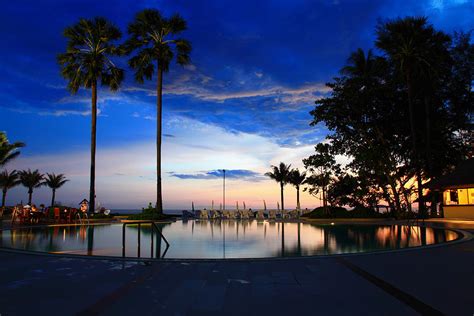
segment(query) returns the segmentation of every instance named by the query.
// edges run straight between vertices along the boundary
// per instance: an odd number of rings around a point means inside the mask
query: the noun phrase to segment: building
[[[472,158],[462,162],[450,173],[440,177],[428,183],[428,188],[435,191],[442,192],[442,201],[441,205],[445,218],[474,219],[474,158]]]

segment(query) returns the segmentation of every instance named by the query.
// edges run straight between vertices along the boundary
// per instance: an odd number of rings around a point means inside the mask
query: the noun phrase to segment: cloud
[[[206,171],[198,173],[190,174],[184,174],[180,173],[170,172],[168,173],[173,177],[181,179],[190,179],[209,180],[222,179],[224,174],[222,170],[212,170],[210,171]],[[238,169],[234,170],[225,170],[225,175],[226,179],[240,179],[240,180],[256,182],[265,179],[262,174],[249,170]]]
[[[300,103],[313,103],[318,97],[330,91],[330,89],[323,84],[319,83],[315,83],[307,84],[297,88],[290,88],[278,85],[274,86],[267,86],[262,88],[236,91],[220,92],[220,89],[211,89],[199,84],[191,84],[173,83],[164,89],[164,95],[185,96],[190,96],[194,98],[206,101],[223,102],[230,100],[263,97],[272,97],[277,99],[282,102],[291,104]],[[139,91],[147,93],[150,96],[156,96],[156,90],[142,87],[130,87],[124,89],[127,91]]]

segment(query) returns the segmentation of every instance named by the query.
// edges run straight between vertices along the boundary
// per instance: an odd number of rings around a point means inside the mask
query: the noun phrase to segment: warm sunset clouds
[[[173,64],[164,81],[164,120],[163,175],[164,207],[168,209],[190,208],[191,200],[199,207],[209,207],[213,199],[217,207],[221,201],[220,169],[230,169],[227,188],[227,204],[234,206],[237,200],[253,208],[262,207],[262,199],[266,200],[269,207],[275,207],[280,194],[278,185],[262,176],[271,165],[283,161],[302,168],[301,159],[312,153],[314,145],[323,140],[327,132],[324,126],[310,127],[310,112],[316,100],[329,92],[325,84],[335,76],[351,52],[359,47],[370,49],[377,20],[407,15],[426,15],[435,26],[448,32],[473,29],[473,1],[452,0],[394,1],[233,1],[210,0],[206,1],[135,1],[51,0],[39,1],[27,0],[4,2],[0,14],[0,130],[6,131],[11,141],[23,141],[27,144],[18,160],[9,165],[8,169],[37,168],[44,172],[65,173],[71,181],[58,191],[57,199],[65,203],[75,203],[88,195],[90,123],[90,93],[83,90],[73,97],[67,92],[65,82],[60,76],[55,56],[66,48],[62,30],[82,17],[105,16],[124,31],[135,12],[147,7],[156,7],[168,15],[179,11],[188,22],[189,30],[182,35],[193,43],[192,65],[182,68]],[[155,81],[140,85],[133,81],[133,75],[127,70],[125,82],[117,94],[100,89],[97,145],[97,197],[100,202],[111,208],[140,208],[155,199]],[[19,187],[10,192],[6,201],[10,204],[26,199],[26,189]],[[34,192],[35,203],[48,202],[51,194],[45,187]],[[295,189],[287,185],[285,196],[289,207],[295,206]],[[319,201],[303,192],[302,207],[314,207]],[[126,59],[116,59],[116,64],[127,69]]]

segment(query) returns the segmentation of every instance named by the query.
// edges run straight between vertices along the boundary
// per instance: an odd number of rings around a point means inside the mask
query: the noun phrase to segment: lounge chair
[[[259,220],[263,220],[265,219],[265,215],[263,210],[259,210],[256,215],[256,219]]]
[[[207,219],[209,218],[207,210],[203,209],[205,210],[202,210],[198,211],[198,218],[201,219]]]
[[[239,211],[240,220],[241,219],[249,219],[249,215],[247,211],[248,210],[241,210],[243,211]]]
[[[270,210],[268,214],[268,218],[271,219],[275,220],[277,217],[277,212],[274,210]]]
[[[238,214],[237,211],[228,211],[229,213],[229,219],[236,219],[238,218]]]
[[[211,210],[210,213],[210,218],[213,219],[219,219],[220,217],[219,211],[215,210]]]
[[[298,219],[299,217],[299,211],[295,209],[295,210],[290,211],[288,214],[288,218],[293,219]]]
[[[289,214],[288,211],[284,210],[282,210],[280,214],[281,219],[287,219],[289,218]]]

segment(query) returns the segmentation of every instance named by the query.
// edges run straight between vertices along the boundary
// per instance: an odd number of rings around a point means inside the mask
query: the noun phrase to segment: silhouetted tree
[[[426,92],[431,91],[434,87],[432,79],[438,75],[435,67],[439,67],[448,54],[448,49],[450,41],[450,37],[442,32],[436,30],[427,21],[426,17],[406,17],[380,24],[377,28],[376,46],[386,53],[399,72],[403,76],[407,91],[409,119],[410,124],[412,147],[412,158],[417,174],[418,202],[420,212],[424,214],[425,208],[423,197],[423,183],[421,146],[423,140],[426,145],[426,158],[431,162],[431,128],[429,96]],[[418,133],[416,124],[417,118],[417,98],[421,100],[420,104],[425,103],[424,110],[425,133]]]
[[[296,207],[298,210],[301,209],[300,200],[300,186],[305,182],[306,178],[306,172],[301,172],[297,169],[292,169],[290,173],[289,179],[289,183],[296,187],[297,195],[297,207]]]
[[[316,153],[305,159],[302,160],[305,167],[310,174],[306,180],[307,187],[306,189],[311,195],[316,196],[320,192],[322,192],[322,200],[325,213],[329,213],[327,205],[327,189],[335,171],[339,170],[339,165],[336,164],[335,157],[331,152],[331,145],[327,143],[320,143],[315,146]]]
[[[181,65],[186,65],[190,63],[191,44],[186,40],[177,37],[177,35],[185,31],[187,27],[186,22],[181,16],[175,15],[169,18],[165,18],[157,9],[145,9],[136,15],[134,21],[129,24],[128,31],[130,37],[124,45],[125,51],[129,54],[135,52],[134,56],[130,58],[129,63],[130,67],[135,70],[135,78],[137,82],[143,83],[145,79],[151,80],[156,70],[157,82],[156,90],[157,94],[157,136],[156,140],[157,160],[157,193],[156,208],[158,213],[162,213],[163,209],[162,200],[161,167],[162,120],[162,105],[163,73],[168,71],[173,58],[176,56],[176,62]]]
[[[281,194],[281,206],[283,211],[285,209],[284,204],[284,186],[290,181],[291,165],[286,165],[286,164],[282,162],[277,166],[271,166],[272,170],[271,172],[268,172],[264,174],[278,183],[280,184]]]
[[[20,142],[10,143],[8,140],[6,133],[2,132],[0,132],[0,167],[4,167],[7,163],[16,158],[20,153],[18,149],[24,147],[25,145],[24,143]]]
[[[61,74],[68,82],[68,88],[72,94],[76,94],[80,87],[91,89],[91,155],[90,178],[90,191],[89,204],[93,210],[95,203],[95,171],[96,149],[97,109],[97,97],[98,84],[109,87],[113,91],[118,90],[124,77],[124,71],[116,66],[111,58],[119,53],[119,49],[113,43],[121,38],[121,34],[120,30],[107,20],[101,17],[97,17],[93,19],[80,19],[78,23],[64,29],[64,35],[67,39],[67,45],[66,52],[58,55],[58,61],[61,67]]]
[[[28,204],[31,205],[32,199],[32,195],[35,188],[39,188],[45,184],[43,181],[45,176],[38,171],[40,170],[36,170],[32,171],[29,168],[28,170],[24,170],[19,172],[20,180],[21,184],[27,188],[28,188]]]
[[[19,178],[19,176],[16,170],[9,172],[5,170],[0,173],[0,187],[2,190],[2,210],[5,206],[6,201],[6,197],[8,190],[16,186],[20,183]]]
[[[56,190],[60,188],[62,186],[67,182],[69,181],[65,176],[64,174],[58,174],[50,173],[52,174],[47,173],[46,175],[45,182],[44,180],[45,185],[52,189],[52,195],[51,206],[54,206]]]

